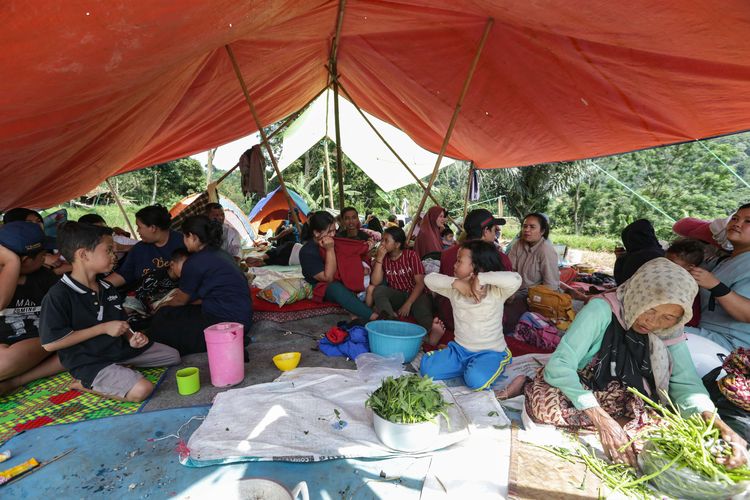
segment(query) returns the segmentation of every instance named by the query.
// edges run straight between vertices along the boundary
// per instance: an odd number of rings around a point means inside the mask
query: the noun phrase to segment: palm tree
[[[585,162],[565,162],[561,163],[540,165],[517,168],[511,168],[486,171],[483,177],[483,187],[489,187],[488,191],[493,191],[503,195],[506,201],[506,206],[511,214],[521,220],[527,213],[545,211],[552,198],[566,191],[569,187],[589,173],[592,167]]]

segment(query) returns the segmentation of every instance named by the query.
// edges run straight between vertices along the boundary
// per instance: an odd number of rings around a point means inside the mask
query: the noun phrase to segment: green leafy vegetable
[[[396,423],[417,423],[433,421],[440,415],[448,419],[446,409],[452,404],[445,402],[439,387],[431,378],[414,374],[401,376],[397,378],[389,377],[385,379],[380,387],[370,395],[366,402],[366,406],[371,408],[377,415],[386,420]]]

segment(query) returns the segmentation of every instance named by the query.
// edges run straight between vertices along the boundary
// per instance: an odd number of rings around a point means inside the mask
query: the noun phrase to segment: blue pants
[[[510,362],[512,358],[510,350],[496,351],[488,350],[476,352],[469,351],[451,340],[445,349],[425,353],[421,361],[420,370],[421,375],[430,377],[436,380],[442,380],[462,376],[466,385],[470,388],[476,390],[488,389]]]

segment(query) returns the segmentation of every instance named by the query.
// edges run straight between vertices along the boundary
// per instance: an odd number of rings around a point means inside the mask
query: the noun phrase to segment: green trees
[[[620,155],[591,161],[579,162],[587,165],[586,174],[562,194],[556,197],[550,209],[555,225],[575,234],[598,234],[617,235],[625,225],[639,218],[648,218],[653,222],[659,235],[666,238],[671,235],[672,221],[688,216],[709,219],[726,215],[750,197],[750,190],[719,162],[719,158],[745,178],[750,174],[744,134],[702,143],[689,143]],[[606,171],[650,202],[646,203],[600,170]]]
[[[112,180],[121,197],[137,205],[149,205],[157,202],[169,207],[185,196],[205,190],[205,174],[200,162],[191,158],[183,158],[143,169],[116,176]]]

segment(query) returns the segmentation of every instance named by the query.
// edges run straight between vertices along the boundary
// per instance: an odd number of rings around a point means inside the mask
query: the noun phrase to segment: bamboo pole
[[[328,134],[329,112],[329,101],[330,93],[326,93],[326,104],[325,127],[325,135],[323,140],[324,150],[325,170],[325,174],[328,184],[328,193],[329,207],[332,211],[334,207],[333,182],[331,174],[328,146]],[[329,71],[329,82],[331,77]],[[324,198],[325,200],[325,193]]]
[[[345,205],[343,161],[341,143],[339,109],[339,104],[338,81],[335,77],[333,82],[334,92],[334,116],[336,143],[336,167],[338,180],[339,210],[343,210]]]
[[[348,99],[377,136],[395,157],[415,180],[422,189],[423,191],[427,188],[422,181],[413,171],[408,165],[382,135],[375,126],[368,118],[361,108],[356,103],[343,85],[339,83],[339,87],[343,94]],[[432,201],[438,205],[441,205],[431,192],[429,196]],[[448,218],[454,225],[458,226],[455,220],[448,214]]]
[[[125,219],[127,225],[131,232],[132,237],[135,238],[138,233],[137,233],[133,227],[121,201],[118,192],[112,184],[110,178],[106,178],[106,182],[115,199],[116,202],[121,212]]]
[[[339,104],[339,87],[337,69],[337,58],[341,32],[343,23],[346,0],[339,0],[335,34],[331,49],[330,58],[331,73],[334,93],[334,114],[337,170],[339,202],[339,209],[342,211],[345,205],[344,188],[343,156],[342,153],[340,129]]]
[[[239,162],[221,176],[216,182],[217,186],[219,184],[235,170],[239,167]]]
[[[270,158],[277,176],[278,176],[281,189],[286,199],[292,220],[297,227],[301,231],[300,222],[294,209],[294,204],[288,191],[269,141],[263,129],[263,126],[257,114],[255,107],[248,91],[240,69],[232,49],[229,44],[224,46],[231,61],[234,70],[243,92],[244,96],[262,139],[264,145]]]
[[[461,109],[463,101],[467,92],[483,49],[494,22],[493,18],[488,18],[483,34],[465,80],[456,105],[447,131],[445,136],[431,176],[426,189],[422,197],[414,217],[415,219],[421,214],[428,196],[436,179],[440,164],[444,155]],[[406,241],[410,241],[413,230],[413,225],[409,231]]]
[[[279,127],[269,134],[267,138],[269,141],[276,135],[282,131],[296,119],[304,110],[306,108],[326,91],[331,86],[327,84],[324,88],[319,91],[313,98],[309,100],[297,111],[291,114]],[[239,167],[239,162],[221,176],[216,182],[217,186],[219,184],[235,170]]]
[[[465,221],[467,215],[468,209],[468,204],[470,196],[471,187],[474,168],[473,162],[470,162],[467,185],[466,190],[465,196],[465,200],[463,212],[463,220]]]
[[[325,175],[327,179],[328,185],[328,194],[329,208],[333,210],[334,206],[333,181],[330,168],[330,163],[328,147],[328,139],[327,135],[323,138],[324,147]]]

